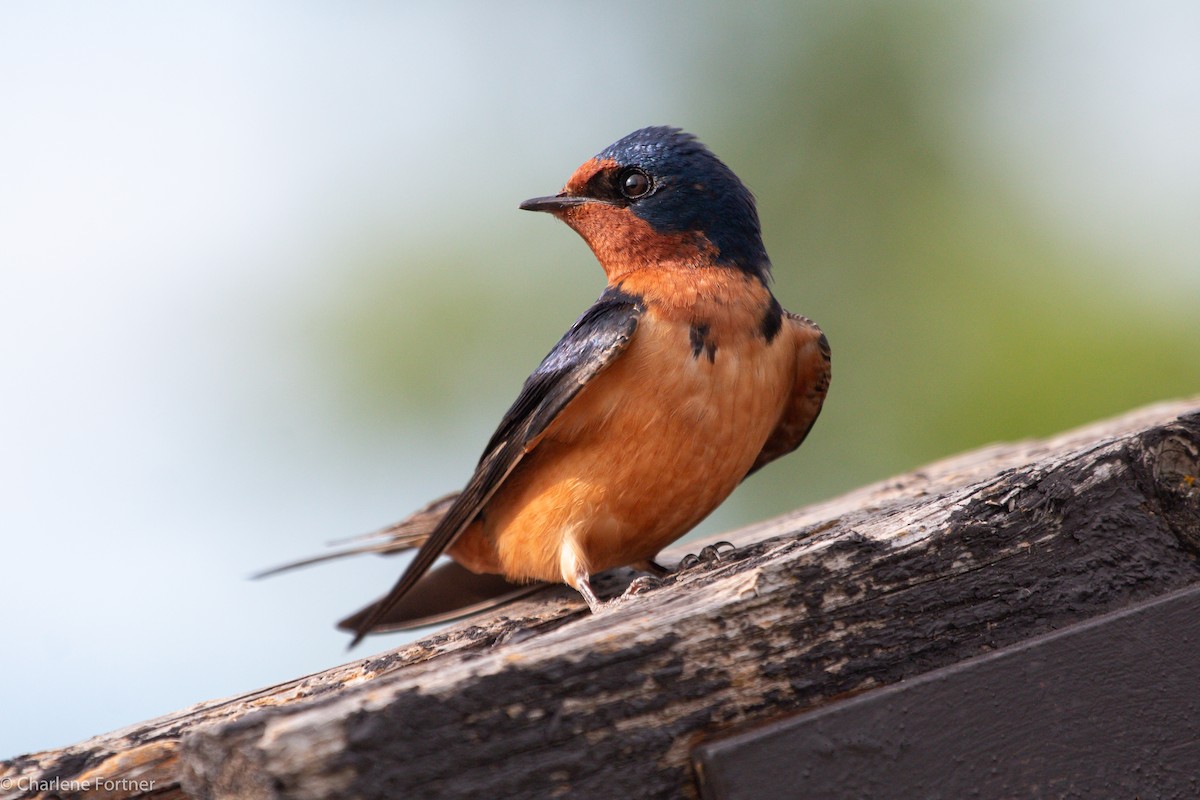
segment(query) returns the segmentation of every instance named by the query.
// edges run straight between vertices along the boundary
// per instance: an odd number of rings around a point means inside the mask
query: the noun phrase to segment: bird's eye
[[[647,174],[640,170],[634,169],[625,174],[620,183],[621,191],[624,196],[629,199],[638,199],[648,194],[651,188],[651,181]]]

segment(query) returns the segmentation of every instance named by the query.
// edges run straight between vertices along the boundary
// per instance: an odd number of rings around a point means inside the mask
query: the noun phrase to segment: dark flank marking
[[[694,358],[698,358],[705,345],[705,339],[708,333],[709,326],[705,324],[697,325],[693,324],[690,329],[690,341],[692,349],[692,354]]]
[[[714,363],[717,347],[716,343],[708,338],[710,327],[706,324],[693,324],[690,329],[689,335],[693,358],[698,358],[702,352],[706,353],[710,363]]]
[[[818,341],[818,346],[826,362],[831,362],[831,348],[828,339],[824,333],[822,332]]]
[[[778,301],[772,296],[765,315],[761,323],[760,330],[765,339],[768,343],[772,342],[781,329],[782,325],[783,311]]]

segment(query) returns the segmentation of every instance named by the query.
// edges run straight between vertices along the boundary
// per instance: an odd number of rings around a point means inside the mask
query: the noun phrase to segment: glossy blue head
[[[650,226],[656,234],[668,236],[699,234],[712,246],[714,262],[741,269],[766,280],[771,266],[761,239],[761,230],[753,196],[738,177],[694,137],[674,127],[649,127],[634,132],[612,144],[578,169],[559,196],[525,201],[523,209],[553,211],[591,240],[595,237],[584,231],[576,207],[599,203],[624,209]]]

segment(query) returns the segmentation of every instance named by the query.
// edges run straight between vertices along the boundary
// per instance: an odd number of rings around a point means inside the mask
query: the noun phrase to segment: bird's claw
[[[697,554],[688,554],[681,559],[678,566],[678,570],[685,570],[701,564],[711,565],[720,562],[724,555],[721,548],[727,548],[731,551],[736,550],[736,546],[727,541],[721,541],[705,547]]]
[[[621,597],[623,599],[645,593],[661,587],[665,581],[661,579],[653,576],[643,575],[632,580]]]

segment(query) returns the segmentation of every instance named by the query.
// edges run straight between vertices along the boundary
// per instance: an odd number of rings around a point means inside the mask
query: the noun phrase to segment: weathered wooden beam
[[[988,447],[722,537],[740,548],[717,564],[701,564],[595,617],[569,591],[549,590],[488,617],[453,626],[417,644],[241,697],[209,703],[70,747],[3,762],[0,780],[58,780],[60,797],[397,797],[696,796],[689,758],[696,744],[854,692],[893,683],[1200,582],[1200,399],[1143,410],[1045,441]],[[150,792],[63,791],[97,775],[153,781]]]

